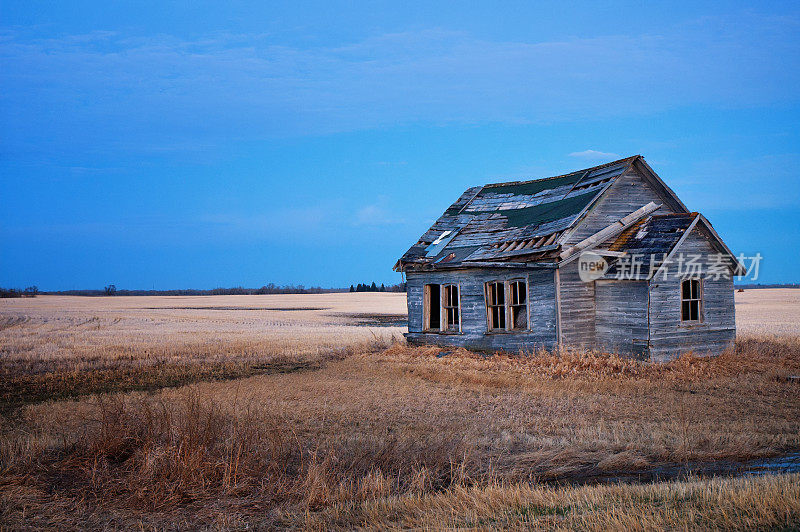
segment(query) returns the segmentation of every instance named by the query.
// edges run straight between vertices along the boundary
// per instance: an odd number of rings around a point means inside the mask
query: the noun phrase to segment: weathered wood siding
[[[668,214],[674,212],[670,208],[666,198],[664,197],[651,186],[649,182],[636,171],[632,169],[625,174],[619,177],[588,212],[572,233],[568,235],[563,245],[564,249],[596,233],[602,229],[651,202],[663,205],[653,214]]]
[[[574,232],[568,235],[563,245],[566,248],[594,234],[650,202],[662,203],[662,207],[654,214],[666,214],[674,212],[669,206],[666,198],[653,187],[634,168],[617,179],[578,224]],[[578,273],[578,261],[576,260],[563,266],[560,270],[560,285],[562,342],[565,346],[592,348],[597,346],[595,283],[586,283],[581,280]],[[601,325],[607,327],[607,322]]]
[[[679,264],[673,263],[668,265],[666,280],[662,274],[650,281],[650,345],[651,361],[667,361],[678,357],[681,353],[692,351],[701,354],[718,355],[735,340],[735,317],[733,280],[721,278],[717,280],[708,275],[702,275],[702,323],[694,325],[682,325],[680,312],[681,300],[681,278],[678,274]],[[705,265],[710,262],[709,256],[717,253],[705,231],[697,225],[677,248],[676,253],[697,254],[701,256],[700,262]]]
[[[559,271],[559,279],[562,344],[569,347],[593,348],[596,344],[595,331],[595,282],[586,283],[580,279],[578,269],[578,261],[576,260],[563,266]]]
[[[488,350],[521,350],[530,351],[542,347],[550,349],[556,345],[556,311],[554,271],[549,269],[522,269],[518,270],[500,269],[466,269],[450,271],[426,272],[407,272],[408,321],[409,327],[408,341],[412,343],[424,343],[448,346],[462,346],[473,349]],[[529,329],[524,331],[502,332],[488,332],[484,288],[485,282],[528,279],[528,297],[530,313]],[[425,284],[450,284],[458,284],[460,288],[462,333],[423,333],[423,296]]]
[[[648,318],[648,281],[614,280],[595,281],[596,318],[595,316],[597,347],[607,351],[637,358],[647,358],[648,354],[649,325]]]

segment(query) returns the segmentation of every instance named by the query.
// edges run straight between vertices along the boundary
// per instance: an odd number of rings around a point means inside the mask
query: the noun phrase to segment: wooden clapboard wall
[[[681,302],[681,278],[676,276],[679,267],[677,263],[667,264],[667,279],[660,274],[650,281],[650,345],[651,361],[665,361],[675,358],[684,352],[693,351],[699,354],[719,354],[735,340],[735,321],[734,288],[732,279],[715,279],[709,275],[702,275],[703,315],[702,323],[693,325],[682,325],[680,312]],[[717,253],[704,229],[698,223],[676,249],[674,253],[697,254],[702,257],[699,262],[705,265],[714,260],[711,256]]]
[[[579,276],[577,260],[569,263],[559,269],[560,323],[562,344],[569,347],[591,348],[595,347],[595,284],[582,281]]]
[[[452,346],[461,346],[473,349],[492,350],[502,349],[531,351],[542,347],[552,349],[556,344],[556,310],[554,273],[553,269],[478,269],[422,272],[407,272],[408,319],[409,331],[407,337],[411,343],[430,343]],[[515,279],[527,280],[528,287],[529,316],[528,329],[523,331],[488,332],[484,284],[491,281],[507,281]],[[457,284],[460,289],[461,313],[461,333],[424,333],[424,288],[426,284]]]
[[[595,315],[596,339],[597,347],[612,353],[644,359],[648,357],[649,327],[648,312],[649,302],[648,281],[618,280],[595,281],[596,310]]]
[[[654,214],[668,214],[674,212],[673,208],[679,208],[671,197],[660,191],[633,166],[626,173],[616,180],[576,226],[575,230],[565,236],[563,247],[568,247],[594,234],[650,202],[663,205]],[[596,316],[606,311],[596,307],[595,294],[595,283],[585,283],[579,277],[577,260],[564,265],[560,270],[559,278],[562,342],[565,346],[585,348],[593,348],[598,346]],[[607,319],[603,325],[607,327]]]
[[[673,200],[668,196],[658,191],[651,182],[633,168],[613,182],[605,193],[585,215],[572,232],[566,233],[562,245],[564,249],[592,235],[651,202],[663,205],[653,214],[657,215],[683,211],[683,209],[677,210]]]

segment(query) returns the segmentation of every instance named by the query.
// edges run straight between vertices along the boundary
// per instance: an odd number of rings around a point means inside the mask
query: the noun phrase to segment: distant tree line
[[[21,297],[34,297],[38,294],[81,296],[184,296],[225,295],[253,295],[276,294],[314,294],[347,292],[348,288],[338,288],[306,287],[302,285],[289,285],[281,286],[270,283],[259,288],[251,288],[237,287],[231,288],[197,289],[149,290],[138,290],[118,289],[114,284],[110,284],[101,289],[85,289],[54,291],[40,291],[35,285],[24,289],[16,289],[0,288],[0,298]],[[378,286],[375,282],[369,284],[350,285],[349,292],[405,292],[406,288],[405,283],[386,286],[382,284]]]
[[[0,298],[12,298],[31,297],[35,297],[39,293],[38,286],[32,286],[22,289],[4,288],[0,287]]]
[[[400,283],[386,287],[383,283],[378,287],[374,281],[370,284],[365,284],[359,283],[356,285],[351,285],[348,292],[405,292],[406,288],[405,283]]]
[[[303,285],[291,285],[281,286],[270,283],[259,288],[252,288],[236,287],[230,288],[196,289],[148,290],[138,290],[118,289],[115,285],[111,284],[101,289],[86,289],[40,292],[44,294],[57,295],[100,296],[155,296],[159,295],[164,296],[241,295],[286,294],[305,294],[345,292],[348,290],[337,288],[307,287]]]

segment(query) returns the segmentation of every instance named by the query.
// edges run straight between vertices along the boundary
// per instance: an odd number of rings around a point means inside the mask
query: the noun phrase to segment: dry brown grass
[[[326,350],[360,346],[371,341],[399,336],[403,329],[399,327],[360,327],[348,316],[355,313],[405,314],[405,294],[344,294],[238,296],[146,297],[98,297],[42,296],[31,299],[0,299],[0,335],[4,368],[30,373],[53,371],[100,369],[119,366],[136,367],[174,362],[214,362],[247,359],[263,360],[277,354],[283,357],[312,358]]]
[[[30,405],[18,409],[0,428],[0,521],[14,527],[185,528],[303,527],[308,528],[523,528],[535,526],[566,529],[789,528],[800,526],[797,474],[756,479],[694,480],[639,486],[556,487],[537,484],[556,479],[582,479],[647,470],[663,464],[765,457],[800,448],[800,388],[788,376],[800,374],[800,337],[739,338],[736,348],[715,359],[687,356],[667,365],[648,365],[606,354],[581,351],[541,352],[527,358],[505,353],[486,358],[460,349],[440,358],[436,348],[411,348],[399,343],[376,353],[352,343],[350,350],[304,371],[256,376],[223,382],[206,382],[148,393],[120,393]]]
[[[523,483],[562,478],[582,478],[640,470],[667,463],[761,457],[800,448],[800,410],[796,385],[785,377],[800,370],[800,341],[740,341],[735,350],[715,359],[685,357],[667,366],[645,365],[605,354],[578,352],[526,357],[499,355],[487,358],[461,350],[437,359],[435,349],[394,346],[378,354],[357,353],[311,372],[253,377],[233,382],[203,383],[184,388],[28,406],[4,432],[0,458],[5,480],[0,488],[10,510],[7,519],[14,521],[22,510],[53,518],[55,502],[80,507],[95,520],[122,519],[126,527],[141,520],[162,525],[181,518],[188,527],[211,521],[294,526],[321,522],[346,528],[360,524],[391,525],[421,518],[388,513],[371,522],[369,501],[424,500],[432,494],[482,493],[500,483],[513,492]],[[507,522],[495,514],[470,513],[462,518],[510,525],[518,518],[512,514]],[[698,502],[713,495],[713,488],[697,488]],[[623,489],[606,495],[607,504]],[[661,516],[657,497],[653,511]]]
[[[793,530],[800,524],[800,474],[730,479],[696,479],[644,485],[553,487],[525,483],[510,485],[490,482],[488,486],[458,486],[444,493],[383,498],[333,506],[320,514],[310,515],[303,525],[311,529],[351,529],[355,526],[378,529],[414,529],[437,530],[463,529],[560,530],[754,530],[758,529]]]

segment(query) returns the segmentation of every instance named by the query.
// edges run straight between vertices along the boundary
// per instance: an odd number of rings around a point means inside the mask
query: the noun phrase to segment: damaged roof
[[[492,184],[467,189],[400,259],[394,268],[401,271],[409,267],[454,267],[503,262],[530,262],[555,260],[559,246],[559,238],[567,229],[571,228],[607,187],[628,170],[639,155],[559,176],[534,180]]]
[[[609,247],[610,251],[626,252],[632,254],[648,255],[653,254],[668,254],[677,243],[698,215],[697,211],[690,213],[684,213],[656,215],[640,220],[627,229],[623,231]]]
[[[625,272],[626,278],[646,279],[652,277],[674,250],[686,233],[692,231],[698,221],[706,229],[710,237],[710,241],[725,257],[725,261],[733,270],[735,275],[743,275],[743,267],[706,219],[696,211],[689,213],[675,213],[651,216],[640,220],[619,234],[607,247],[607,251],[624,253],[630,257],[638,257],[642,269],[635,274],[629,271]],[[620,259],[614,259],[603,277],[610,279],[617,277],[621,269],[632,268],[630,263],[622,264]]]

